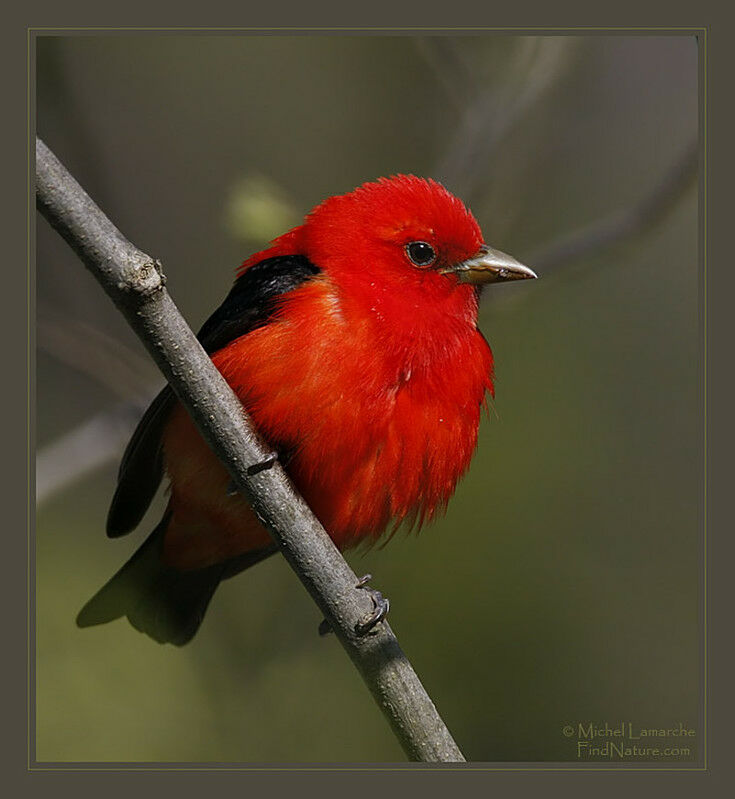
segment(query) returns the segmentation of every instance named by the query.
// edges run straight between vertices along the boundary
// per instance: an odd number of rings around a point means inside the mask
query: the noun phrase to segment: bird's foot
[[[358,636],[362,637],[368,634],[376,625],[384,620],[387,615],[390,606],[389,599],[384,597],[381,592],[369,586],[368,583],[372,579],[372,575],[366,574],[358,580],[356,588],[366,590],[370,595],[373,602],[374,608],[373,612],[355,625],[355,631]],[[328,620],[324,619],[320,624],[318,630],[320,637],[334,632]]]
[[[372,575],[366,574],[358,580],[356,588],[366,590],[369,594],[373,602],[374,608],[373,612],[360,622],[355,625],[355,632],[361,637],[367,635],[376,625],[384,620],[389,612],[390,604],[389,599],[383,596],[381,592],[369,586],[368,583],[372,579]]]

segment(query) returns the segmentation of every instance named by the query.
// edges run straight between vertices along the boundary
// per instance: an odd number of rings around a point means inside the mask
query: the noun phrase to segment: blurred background
[[[482,300],[480,324],[496,355],[496,400],[482,426],[477,456],[444,517],[416,535],[395,537],[387,548],[347,555],[351,565],[391,598],[390,624],[469,761],[577,761],[576,738],[565,738],[562,727],[584,723],[696,728],[688,761],[697,757],[700,740],[700,441],[696,149],[698,111],[696,42],[693,37],[523,37],[485,34],[471,37],[353,36],[58,36],[37,38],[37,131],[131,242],[163,261],[169,291],[195,330],[228,292],[236,266],[324,198],[382,175],[405,172],[439,178],[473,208],[488,241],[537,270],[541,280],[489,289]],[[105,517],[126,437],[163,380],[122,318],[61,239],[39,218],[37,224],[37,309],[36,756],[39,761],[375,762],[405,759],[386,723],[336,639],[317,636],[320,614],[284,561],[275,557],[219,588],[198,636],[184,649],[157,645],[122,621],[81,631],[73,623],[80,606],[128,557],[160,517],[160,500],[134,535],[106,540]]]

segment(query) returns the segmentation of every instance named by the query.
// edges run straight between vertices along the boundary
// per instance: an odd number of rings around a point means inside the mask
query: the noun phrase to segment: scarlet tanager
[[[295,484],[340,550],[374,539],[405,521],[420,525],[444,510],[475,449],[486,392],[493,394],[493,356],[477,325],[478,299],[483,284],[536,277],[532,270],[485,244],[478,223],[462,202],[433,180],[401,175],[365,184],[345,195],[331,197],[311,211],[303,222],[245,261],[227,298],[202,327],[198,338],[284,466]],[[128,562],[82,609],[76,621],[82,628],[127,616],[133,626],[156,640],[181,645],[193,638],[218,583],[273,554],[278,549],[241,495],[230,490],[230,478],[168,386],[146,411],[124,454],[107,522],[108,537],[124,536],[139,524],[165,474],[170,482],[170,497],[162,521]]]

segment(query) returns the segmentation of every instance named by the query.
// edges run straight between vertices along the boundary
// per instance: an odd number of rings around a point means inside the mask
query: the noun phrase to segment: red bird
[[[309,213],[303,224],[274,240],[270,247],[245,261],[227,298],[200,330],[199,339],[340,550],[374,539],[403,522],[422,524],[443,510],[472,458],[486,392],[494,393],[492,351],[477,327],[478,299],[483,283],[536,277],[530,269],[484,244],[479,225],[466,207],[436,181],[401,175],[365,184],[346,195],[331,197]],[[76,621],[82,628],[126,615],[134,626],[158,641],[184,645],[196,632],[218,583],[278,550],[241,495],[230,490],[230,478],[168,386],[149,407],[125,451],[107,523],[107,534],[115,538],[137,527],[165,473],[170,481],[170,499],[162,521],[132,558],[83,608]]]

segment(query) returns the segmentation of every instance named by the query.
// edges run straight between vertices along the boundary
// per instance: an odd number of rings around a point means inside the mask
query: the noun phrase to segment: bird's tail
[[[159,524],[142,545],[116,574],[86,603],[77,616],[76,623],[80,628],[105,623],[126,615],[135,628],[161,643],[168,642],[180,646],[191,640],[201,623],[208,605],[221,579],[225,576],[227,563],[219,564],[198,570],[180,571],[167,566],[161,560],[163,538],[171,515],[167,512]]]

